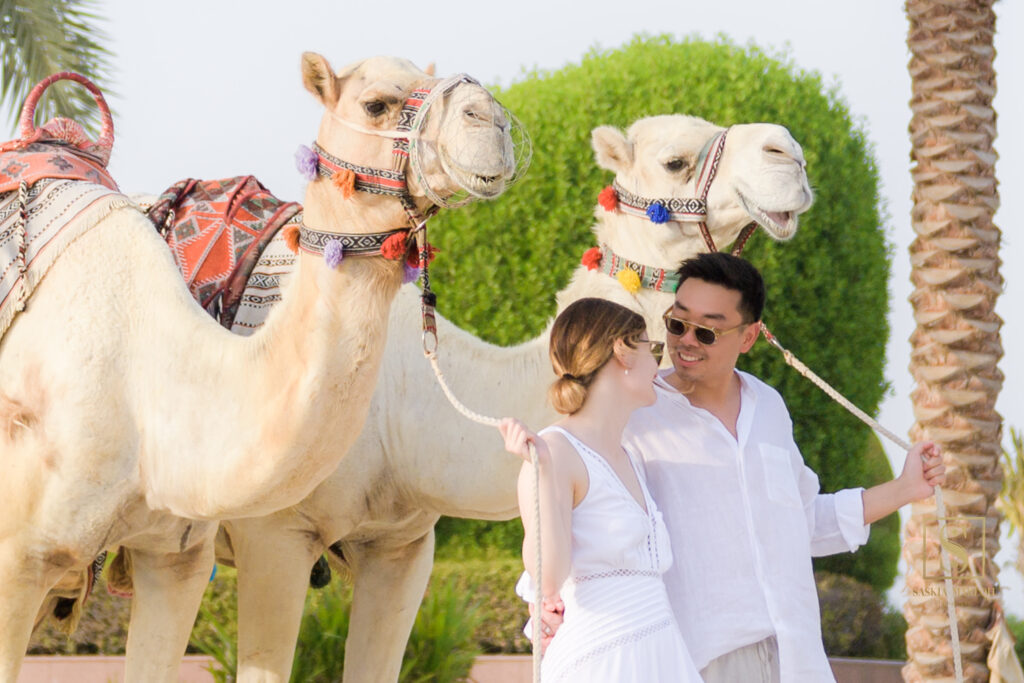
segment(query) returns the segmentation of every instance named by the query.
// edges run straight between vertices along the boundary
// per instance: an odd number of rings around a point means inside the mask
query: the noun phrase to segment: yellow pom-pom
[[[634,294],[638,292],[641,286],[640,276],[634,271],[630,269],[625,269],[618,272],[616,276],[617,279],[624,289],[626,289],[629,293]]]

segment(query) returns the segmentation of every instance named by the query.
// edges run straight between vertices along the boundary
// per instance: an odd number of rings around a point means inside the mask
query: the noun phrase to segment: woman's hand
[[[944,485],[945,481],[945,469],[939,448],[933,442],[921,442],[914,445],[907,455],[904,467],[900,477],[904,484],[908,499],[911,502],[930,497],[934,492],[932,487]]]
[[[539,465],[548,462],[550,457],[547,445],[540,437],[519,420],[514,418],[503,418],[498,426],[505,443],[505,447],[508,452],[520,456],[526,463],[532,463],[528,444],[533,444],[536,449]]]

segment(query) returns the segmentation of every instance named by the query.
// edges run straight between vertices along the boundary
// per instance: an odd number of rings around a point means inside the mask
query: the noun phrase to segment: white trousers
[[[771,637],[726,653],[712,660],[700,673],[705,683],[781,683],[778,654],[778,646],[775,637]]]

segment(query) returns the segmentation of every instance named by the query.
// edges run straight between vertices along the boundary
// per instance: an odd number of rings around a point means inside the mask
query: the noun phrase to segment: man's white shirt
[[[708,411],[696,407],[660,377],[656,382],[657,403],[634,413],[624,434],[624,446],[645,462],[647,484],[666,521],[675,561],[664,577],[673,610],[698,670],[716,657],[774,634],[778,641],[782,681],[834,680],[822,646],[818,601],[810,557],[854,550],[868,540],[869,527],[863,523],[862,489],[850,489],[821,495],[817,475],[805,465],[792,436],[792,423],[783,400],[776,391],[750,374],[737,371],[741,384],[741,405],[734,438],[720,421]]]

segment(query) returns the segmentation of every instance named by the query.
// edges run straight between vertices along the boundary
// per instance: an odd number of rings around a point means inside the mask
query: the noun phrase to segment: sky
[[[508,85],[529,68],[555,69],[577,61],[592,47],[617,48],[638,33],[713,36],[723,34],[736,42],[786,52],[799,68],[821,72],[827,83],[839,82],[841,95],[875,147],[887,217],[885,229],[892,246],[891,307],[886,377],[893,389],[880,408],[879,421],[902,436],[912,425],[908,340],[914,325],[910,306],[909,261],[911,195],[907,29],[902,3],[895,0],[862,0],[842,3],[824,0],[722,0],[700,3],[690,0],[575,3],[531,0],[505,4],[441,0],[427,3],[278,0],[141,2],[137,0],[109,0],[98,2],[114,56],[115,147],[110,170],[125,191],[158,192],[184,177],[221,178],[249,172],[284,199],[302,199],[303,182],[293,168],[294,149],[313,140],[320,117],[320,107],[301,86],[298,65],[302,51],[319,51],[336,67],[379,53],[404,57],[421,66],[434,62],[439,76],[465,71],[486,84]],[[1001,252],[1006,289],[996,308],[1006,323],[1002,329],[1004,386],[997,407],[1008,425],[1024,426],[1024,270],[1013,267],[1024,260],[1024,132],[1011,124],[1024,116],[1024,2],[1004,0],[996,4],[998,166],[1002,204],[995,218],[1004,235]],[[1024,582],[1011,566],[1013,541],[1005,541],[999,557],[1008,611],[1024,616]],[[887,444],[889,457],[899,472],[904,454]],[[888,596],[899,605],[899,585]]]

